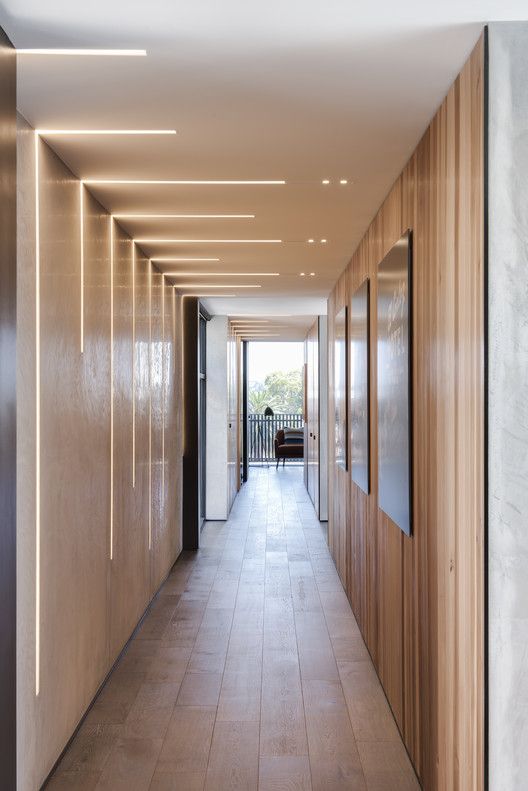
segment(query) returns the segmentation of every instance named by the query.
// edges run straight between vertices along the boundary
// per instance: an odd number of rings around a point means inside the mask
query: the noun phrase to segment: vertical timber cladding
[[[428,791],[451,789],[481,791],[484,781],[483,651],[484,419],[484,249],[483,42],[481,38],[408,163],[388,195],[332,293],[328,308],[328,353],[332,371],[335,330],[334,319],[366,277],[370,278],[371,395],[370,404],[371,492],[368,497],[335,462],[333,434],[334,395],[330,376],[329,407],[329,541],[332,554],[422,785]],[[409,227],[413,232],[413,479],[413,538],[407,537],[378,507],[378,456],[376,386],[376,327],[377,270],[381,259]]]
[[[0,274],[0,546],[0,681],[0,787],[7,790],[16,788],[16,655],[15,642],[16,620],[16,347],[16,103],[16,54],[8,38],[0,27]]]

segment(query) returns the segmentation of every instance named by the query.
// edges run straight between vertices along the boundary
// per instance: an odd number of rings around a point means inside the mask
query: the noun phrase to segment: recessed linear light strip
[[[109,555],[111,562],[113,559],[113,550],[114,490],[114,347],[114,243],[114,219],[110,214],[110,320],[110,542]]]
[[[256,214],[147,214],[137,213],[139,214],[127,213],[115,214],[116,219],[254,219]]]
[[[201,288],[208,289],[252,289],[261,288],[261,285],[235,284],[222,285],[212,284],[201,284],[178,284],[175,286],[179,289],[185,289],[192,288],[197,289]]]
[[[162,513],[165,514],[165,275],[161,274],[162,317],[162,334],[161,353],[162,357],[161,362],[162,384],[162,442],[161,465],[161,503]]]
[[[150,261],[148,263],[148,298],[149,320],[149,352],[148,356],[149,364],[149,372],[148,376],[149,390],[149,427],[148,444],[149,466],[149,496],[148,533],[148,544],[149,552],[152,548],[152,265]]]
[[[80,281],[81,285],[80,290],[80,351],[82,355],[84,352],[84,186],[81,179],[79,182],[80,208]]]
[[[41,128],[34,130],[41,136],[134,136],[144,136],[175,135],[178,133],[173,129],[56,129]]]
[[[16,55],[75,56],[134,57],[145,57],[148,52],[144,49],[105,49],[83,48],[21,48],[16,50]]]
[[[41,531],[40,519],[41,515],[40,492],[41,476],[40,453],[41,432],[40,421],[40,198],[39,181],[40,177],[39,158],[39,136],[35,133],[34,140],[35,198],[35,436],[35,595],[35,695],[39,697],[40,689],[40,620]]]
[[[238,296],[235,294],[211,294],[204,292],[198,292],[194,293],[191,293],[179,295],[184,298],[189,297],[195,297],[204,298],[208,297],[211,298],[215,298],[220,296],[224,298],[235,298]],[[173,285],[173,289],[176,291],[178,287]]]
[[[86,184],[91,185],[173,185],[192,186],[190,185],[205,186],[254,185],[269,186],[286,184],[286,180],[201,180],[151,179],[104,179],[93,178],[84,180]]]
[[[136,366],[135,360],[136,352],[136,326],[135,303],[135,292],[136,248],[135,244],[132,240],[132,333],[132,488],[135,489],[136,477],[136,402],[135,404],[136,386],[135,382]]]
[[[221,258],[154,258],[150,259],[153,263],[181,263],[204,262],[219,262]]]
[[[271,277],[280,276],[280,273],[271,273],[267,272],[251,273],[245,272],[241,273],[225,272],[200,272],[196,271],[192,272],[166,272],[164,273],[166,277],[183,277],[187,276],[196,277],[264,277]]]
[[[259,314],[254,313],[250,314],[245,314],[239,313],[234,316],[230,317],[230,322],[235,322],[241,318],[249,318],[254,320],[258,320],[256,318]],[[294,318],[297,316],[294,314],[267,314],[270,317],[265,321],[270,321],[276,318]],[[263,310],[264,316],[266,314]]]
[[[282,243],[282,239],[185,239],[135,238],[134,241],[140,244],[195,244],[277,244]]]

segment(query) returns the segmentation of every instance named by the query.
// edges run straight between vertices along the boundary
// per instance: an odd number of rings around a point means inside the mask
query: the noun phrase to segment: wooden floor
[[[104,789],[108,791],[217,791],[243,789],[274,791],[353,789],[359,791],[415,791],[419,788],[395,724],[326,546],[324,527],[318,522],[302,481],[302,467],[252,468],[227,522],[206,524],[199,554],[183,553],[140,629],[100,695],[48,786],[49,791]]]

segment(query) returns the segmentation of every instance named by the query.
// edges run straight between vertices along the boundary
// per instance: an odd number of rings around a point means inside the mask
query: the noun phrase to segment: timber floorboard
[[[419,786],[327,548],[325,528],[317,519],[303,483],[301,466],[250,468],[250,478],[237,497],[228,522],[207,522],[202,533],[202,546],[196,554],[182,553],[141,628],[107,682],[48,785],[49,791],[121,789],[128,791],[310,791],[416,791]]]

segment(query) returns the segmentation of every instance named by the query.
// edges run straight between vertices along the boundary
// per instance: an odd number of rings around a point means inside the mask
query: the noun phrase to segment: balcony
[[[271,462],[275,459],[274,440],[277,430],[287,427],[296,428],[303,428],[304,424],[303,414],[293,413],[277,413],[271,416],[266,416],[262,414],[248,414],[248,463],[251,464]],[[291,459],[286,462],[292,464],[302,463],[301,459]]]

